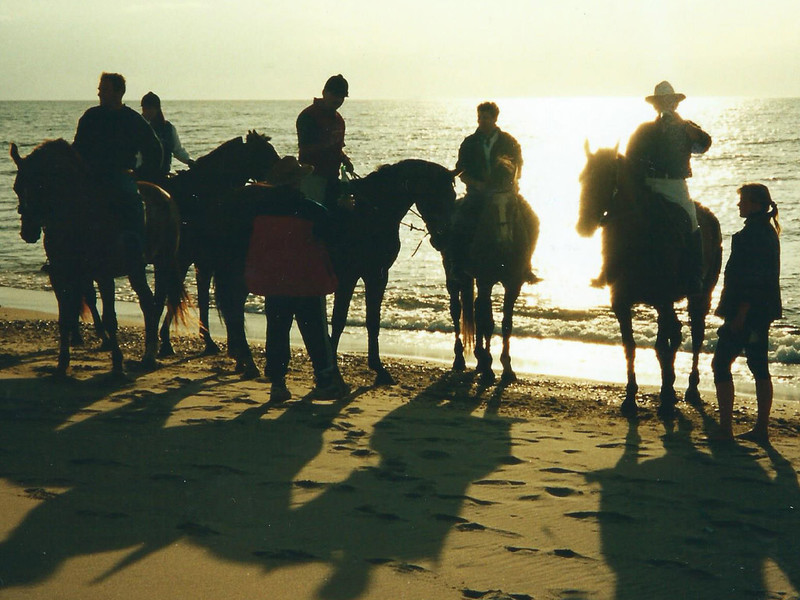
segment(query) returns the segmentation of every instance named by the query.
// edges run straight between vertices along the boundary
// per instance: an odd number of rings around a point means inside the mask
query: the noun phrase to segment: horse
[[[492,293],[495,285],[500,283],[504,289],[501,330],[503,342],[500,360],[503,368],[501,382],[506,385],[517,380],[511,364],[510,341],[513,328],[513,310],[522,286],[528,279],[530,271],[530,257],[535,249],[539,233],[539,219],[521,195],[513,192],[488,196],[480,213],[474,236],[466,253],[463,269],[466,273],[454,273],[452,258],[453,248],[448,246],[443,253],[450,312],[455,335],[453,371],[462,371],[466,368],[464,350],[472,345],[477,363],[476,370],[482,383],[488,385],[495,381],[490,344],[495,328],[492,304]]]
[[[111,352],[113,374],[123,374],[123,357],[117,339],[117,322],[114,306],[114,277],[126,275],[139,300],[145,322],[145,349],[141,364],[146,368],[155,368],[158,322],[166,298],[170,312],[182,318],[186,307],[186,293],[178,273],[177,253],[180,230],[180,219],[177,208],[165,191],[153,184],[139,181],[138,188],[145,205],[146,225],[145,257],[137,262],[127,258],[119,241],[120,223],[108,193],[95,184],[82,160],[67,141],[59,139],[44,142],[23,158],[15,144],[11,144],[10,153],[17,167],[14,189],[19,199],[18,209],[21,219],[20,235],[27,243],[36,243],[43,232],[45,249],[49,262],[49,277],[58,302],[60,342],[56,376],[66,376],[70,360],[70,339],[78,320],[82,302],[93,281],[97,283],[103,303],[103,324]],[[155,296],[149,287],[145,271],[146,261],[154,264]]]
[[[605,260],[605,278],[611,289],[611,307],[619,323],[627,366],[626,394],[620,410],[624,416],[633,417],[637,414],[636,395],[638,388],[634,369],[635,349],[631,312],[634,305],[643,304],[656,308],[658,329],[655,348],[661,371],[661,382],[659,415],[670,416],[676,403],[674,359],[682,339],[681,326],[673,304],[686,297],[691,327],[692,347],[692,365],[685,399],[691,402],[699,401],[699,354],[705,335],[705,320],[710,309],[712,292],[718,280],[722,261],[721,233],[719,222],[709,209],[695,202],[703,243],[702,291],[687,296],[681,242],[688,230],[688,218],[679,206],[644,191],[636,183],[626,167],[626,158],[618,153],[618,147],[601,149],[592,155],[587,141],[585,148],[587,163],[580,176],[581,187],[579,218],[575,229],[586,238],[602,226],[602,250]]]
[[[184,279],[190,266],[195,265],[196,281],[200,323],[200,333],[205,343],[204,354],[209,355],[219,353],[219,348],[210,335],[208,327],[209,321],[210,285],[213,275],[214,258],[212,248],[216,248],[217,221],[221,207],[217,205],[228,192],[243,185],[249,180],[263,180],[271,166],[279,159],[279,155],[270,143],[271,138],[254,130],[248,132],[245,138],[239,137],[231,139],[197,160],[188,170],[181,171],[166,180],[163,185],[178,205],[182,222],[179,252],[180,271]],[[174,354],[170,339],[171,318],[168,312],[159,332],[161,342],[159,356],[169,356]]]
[[[401,221],[414,204],[427,227],[432,247],[440,249],[447,232],[449,219],[455,199],[454,174],[444,167],[435,163],[416,159],[407,159],[394,164],[382,166],[365,177],[352,180],[350,190],[354,199],[353,211],[346,211],[335,219],[335,239],[329,243],[330,254],[338,282],[335,294],[331,328],[331,342],[335,353],[346,322],[347,314],[356,284],[360,280],[364,281],[368,340],[368,365],[376,374],[375,385],[390,385],[395,381],[381,361],[379,350],[380,309],[388,281],[388,272],[398,256],[401,245],[399,231]],[[243,273],[247,236],[241,244],[241,237],[249,235],[248,223],[240,223],[231,239],[240,241],[234,257],[225,268],[218,268],[216,278],[217,303],[223,315],[228,333],[229,353],[236,359],[236,369],[251,379],[259,375],[244,333],[243,307],[247,294]]]

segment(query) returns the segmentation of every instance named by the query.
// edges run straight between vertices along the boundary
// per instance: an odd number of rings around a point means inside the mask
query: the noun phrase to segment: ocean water
[[[654,118],[652,108],[639,98],[495,98],[501,109],[499,125],[520,140],[525,161],[520,189],[541,219],[541,235],[532,262],[543,283],[524,287],[516,308],[512,352],[517,369],[623,382],[625,370],[617,323],[610,310],[608,291],[590,288],[589,281],[600,269],[600,235],[585,240],[575,233],[579,193],[578,176],[585,164],[584,139],[594,148],[621,143],[621,150],[638,123]],[[709,152],[693,159],[694,177],[688,181],[692,195],[715,212],[722,225],[726,261],[732,234],[743,226],[736,207],[736,188],[746,181],[766,182],[779,206],[782,226],[782,283],[785,318],[772,327],[770,355],[777,384],[787,396],[800,396],[800,202],[800,99],[689,98],[681,106],[681,115],[699,123],[715,140]],[[347,150],[359,174],[365,175],[380,165],[408,158],[421,158],[454,167],[460,141],[475,129],[475,100],[375,101],[349,99],[340,110],[347,122]],[[399,354],[447,361],[453,340],[440,257],[418,230],[401,226],[402,251],[392,270],[382,313],[383,336]],[[165,116],[175,124],[185,147],[194,158],[253,128],[270,136],[279,154],[297,153],[294,121],[307,101],[164,101]],[[19,223],[12,186],[15,170],[12,160],[0,161],[0,286],[28,290],[49,290],[48,280],[39,270],[45,256],[41,244],[27,245],[18,237]],[[72,138],[78,118],[94,101],[72,102],[0,102],[0,143],[16,142],[24,156],[44,139]],[[644,349],[637,355],[640,383],[658,383],[658,370],[651,349],[657,333],[653,310],[641,306],[635,313],[636,341]],[[709,366],[720,321],[711,315],[701,365],[706,386],[710,384]],[[363,337],[364,309],[360,286],[351,308],[348,325],[351,335]],[[126,282],[118,279],[119,299],[133,299]],[[679,378],[688,370],[688,356],[683,351],[678,359]],[[262,299],[251,296],[247,310],[259,313]],[[748,380],[745,367],[737,365],[736,379]],[[423,225],[410,213],[404,223]],[[684,351],[689,347],[688,328],[684,328]],[[713,294],[716,304],[722,283]],[[687,323],[682,305],[678,315]]]

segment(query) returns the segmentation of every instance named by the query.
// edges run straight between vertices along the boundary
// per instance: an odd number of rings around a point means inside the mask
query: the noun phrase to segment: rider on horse
[[[153,130],[144,118],[134,110],[123,104],[122,99],[126,89],[124,78],[121,74],[104,72],[101,76],[98,89],[99,105],[88,109],[79,121],[73,144],[74,148],[83,159],[103,191],[111,194],[119,215],[122,241],[127,260],[141,261],[145,249],[144,220],[144,208],[133,172],[137,159],[137,153],[141,153],[142,164],[138,171],[142,179],[153,180],[157,179],[162,157],[161,145]]]
[[[463,275],[477,224],[486,205],[497,194],[509,194],[518,195],[518,182],[523,162],[520,145],[515,138],[497,126],[499,107],[493,102],[484,102],[477,106],[477,117],[478,127],[474,133],[466,137],[460,146],[456,170],[467,189],[465,197],[458,203],[453,219],[450,246],[452,258],[451,266],[452,274],[458,278]],[[530,270],[525,279],[532,284],[539,280]],[[531,213],[529,205],[523,213],[529,217]]]
[[[688,217],[687,224],[681,226],[685,234],[683,239],[674,240],[676,244],[685,246],[685,276],[687,293],[694,294],[702,291],[702,275],[703,261],[702,238],[698,223],[695,206],[689,194],[686,179],[692,175],[690,164],[691,154],[702,154],[708,150],[712,142],[711,137],[696,124],[682,119],[676,111],[678,104],[685,99],[685,94],[675,93],[669,82],[664,81],[655,86],[654,94],[644,99],[654,107],[658,114],[656,120],[640,125],[629,140],[626,154],[636,185],[681,207]],[[595,285],[605,285],[608,268],[607,264],[602,274],[595,281]]]

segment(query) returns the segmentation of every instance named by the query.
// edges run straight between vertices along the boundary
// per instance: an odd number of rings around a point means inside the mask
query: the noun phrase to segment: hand
[[[351,160],[346,155],[342,155],[342,164],[344,165],[345,169],[349,174],[353,175],[354,173],[354,167]]]
[[[355,198],[351,195],[346,195],[348,196],[343,196],[338,199],[337,204],[339,208],[343,210],[350,211],[354,210],[355,204]]]

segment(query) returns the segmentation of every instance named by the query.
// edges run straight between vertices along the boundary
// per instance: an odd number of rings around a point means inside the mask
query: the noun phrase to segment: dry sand
[[[800,489],[798,482],[800,419],[796,403],[775,404],[772,447],[706,442],[715,420],[713,396],[700,407],[681,405],[673,421],[657,419],[654,393],[643,394],[640,418],[630,423],[618,415],[623,388],[564,379],[532,378],[506,388],[479,386],[470,374],[457,375],[422,363],[389,361],[399,385],[374,389],[363,356],[342,356],[342,370],[354,393],[337,402],[304,399],[312,384],[308,362],[297,352],[287,383],[295,398],[278,406],[267,403],[269,385],[265,380],[241,381],[227,357],[202,357],[196,339],[178,338],[176,357],[162,360],[156,372],[139,372],[133,359],[141,352],[141,331],[134,326],[122,329],[129,379],[110,378],[108,353],[99,352],[87,328],[88,347],[74,351],[71,379],[59,382],[49,377],[56,360],[56,329],[51,316],[0,309],[0,598],[49,599],[256,599],[558,599],[797,598],[800,587]],[[752,425],[752,401],[737,404],[737,430]]]

